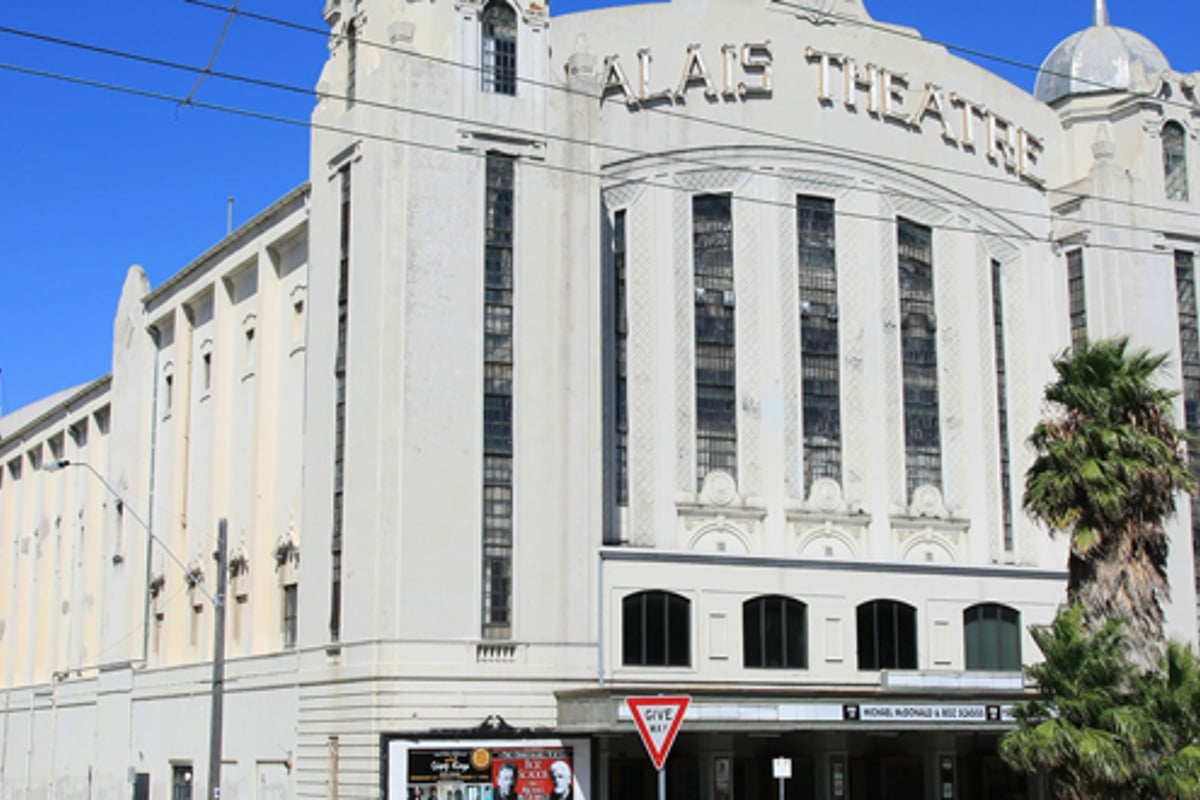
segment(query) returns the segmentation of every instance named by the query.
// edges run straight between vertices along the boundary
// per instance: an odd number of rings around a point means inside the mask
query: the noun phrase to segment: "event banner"
[[[571,747],[479,747],[475,748],[417,749],[408,751],[408,800],[570,800],[574,771]]]

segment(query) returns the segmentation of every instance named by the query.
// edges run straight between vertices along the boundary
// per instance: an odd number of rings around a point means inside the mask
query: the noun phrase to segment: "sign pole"
[[[660,769],[658,771],[658,796],[659,800],[666,800],[666,774],[665,765]]]
[[[773,760],[772,769],[773,775],[778,781],[778,785],[779,789],[778,794],[779,800],[785,800],[785,780],[791,778],[792,774],[792,763],[790,758],[786,757],[778,757]]]

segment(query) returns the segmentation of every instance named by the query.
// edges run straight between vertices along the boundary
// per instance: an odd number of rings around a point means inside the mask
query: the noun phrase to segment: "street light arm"
[[[122,508],[143,528],[146,533],[186,575],[190,575],[191,571],[184,562],[179,559],[159,536],[153,532],[151,526],[136,513],[130,504],[126,502],[119,492],[88,462],[65,459],[60,459],[48,463],[43,467],[44,471],[54,472],[69,466],[82,467],[91,473],[105,488],[108,492],[122,504]],[[214,606],[220,606],[221,602],[214,596],[200,583],[194,584]]]

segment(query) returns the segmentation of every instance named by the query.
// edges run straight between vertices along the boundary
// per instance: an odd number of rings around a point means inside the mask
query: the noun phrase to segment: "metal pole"
[[[211,712],[208,783],[210,800],[218,800],[221,796],[220,779],[222,748],[224,679],[225,657],[225,601],[227,581],[227,520],[221,517],[218,526],[218,547],[215,557],[217,564],[217,593],[214,605],[214,648],[212,674]]]
[[[784,778],[780,777],[778,780],[778,794],[779,800],[785,800],[785,787]]]
[[[666,776],[665,763],[663,768],[658,771],[658,800],[666,800]]]

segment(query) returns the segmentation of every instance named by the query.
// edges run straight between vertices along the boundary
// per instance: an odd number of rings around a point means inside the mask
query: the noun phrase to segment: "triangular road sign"
[[[626,701],[643,742],[656,769],[661,771],[678,732],[691,698],[687,696],[655,696],[653,697],[628,697]]]

